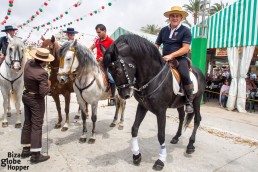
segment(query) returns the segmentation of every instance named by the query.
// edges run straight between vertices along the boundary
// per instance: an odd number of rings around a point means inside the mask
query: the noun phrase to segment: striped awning
[[[208,23],[208,27],[204,31],[208,39],[207,42],[207,48],[219,48],[234,47],[254,45],[258,45],[258,10],[257,6],[258,6],[257,0],[239,0],[225,8],[219,12],[209,17],[204,23]],[[194,39],[200,35],[201,29],[197,25],[193,27],[192,26],[191,31]]]

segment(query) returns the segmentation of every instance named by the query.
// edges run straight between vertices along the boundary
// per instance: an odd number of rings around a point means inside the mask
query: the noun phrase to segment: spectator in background
[[[227,80],[225,80],[224,85],[222,85],[220,92],[220,105],[225,108],[226,108],[226,107],[228,96],[230,86],[229,85],[229,81]]]

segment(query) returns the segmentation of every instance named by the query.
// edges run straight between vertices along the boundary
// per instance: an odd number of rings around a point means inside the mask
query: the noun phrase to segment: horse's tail
[[[13,93],[11,93],[11,98],[10,98],[12,103],[15,103],[16,101],[17,95],[16,91],[13,91]]]
[[[188,113],[186,116],[184,122],[185,120],[184,125],[184,126],[185,131],[187,127],[188,127],[192,120],[194,116],[194,112],[192,113]]]

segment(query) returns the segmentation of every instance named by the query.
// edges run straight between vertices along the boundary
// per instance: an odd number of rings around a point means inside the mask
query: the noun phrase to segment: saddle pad
[[[172,80],[174,94],[177,95],[184,96],[184,92],[182,93],[183,92],[179,92],[180,88],[179,84],[174,74],[173,73],[172,71],[173,80],[172,78],[173,82]],[[193,89],[193,94],[196,94],[198,91],[198,84],[196,76],[191,72],[193,71],[189,71],[190,75],[190,78],[193,84],[194,90]]]

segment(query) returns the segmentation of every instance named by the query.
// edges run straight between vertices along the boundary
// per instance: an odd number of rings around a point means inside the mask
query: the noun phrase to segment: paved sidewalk
[[[113,172],[132,172],[153,171],[152,166],[158,157],[159,145],[157,137],[157,124],[155,115],[148,113],[143,121],[138,134],[140,150],[143,156],[142,161],[140,166],[134,166],[132,162],[132,154],[130,149],[131,131],[131,127],[134,121],[137,104],[133,97],[127,101],[125,113],[125,125],[123,130],[119,130],[118,127],[110,128],[109,125],[113,119],[113,115],[115,111],[114,107],[107,106],[107,101],[99,101],[96,143],[92,145],[87,143],[82,144],[78,142],[82,131],[81,121],[76,122],[73,118],[77,112],[78,106],[73,93],[70,111],[70,127],[68,131],[63,132],[58,129],[54,129],[54,125],[57,120],[57,114],[52,97],[48,97],[48,118],[49,140],[48,138],[50,160],[36,165],[31,165],[27,158],[21,160],[20,166],[28,166],[28,170],[22,171],[32,171],[43,172],[47,171],[60,172],[98,172],[102,171]],[[173,145],[169,143],[176,132],[178,124],[178,117],[176,109],[168,109],[167,114],[166,132],[167,160],[163,172],[180,171],[189,171],[193,172],[208,171],[217,171],[221,172],[228,171],[244,171],[246,172],[257,171],[258,165],[257,161],[258,157],[258,113],[241,113],[228,111],[218,106],[217,102],[209,102],[201,106],[202,122],[197,134],[195,146],[197,150],[191,155],[184,154],[192,131],[192,126],[182,133],[178,145]],[[15,119],[14,108],[9,119],[9,128],[4,128],[0,127],[0,159],[13,159],[8,157],[8,152],[19,153],[21,152],[20,140],[21,130],[14,128]],[[47,138],[46,123],[45,121],[43,132],[43,151],[46,152]],[[91,121],[87,120],[88,131],[91,131]],[[0,171],[13,171],[7,169],[7,167],[0,167]],[[0,120],[2,120],[3,109],[0,107]],[[2,105],[2,96],[0,96],[0,105]],[[64,103],[61,97],[62,107]],[[14,158],[16,161],[20,158]],[[13,165],[15,168],[19,165]]]

